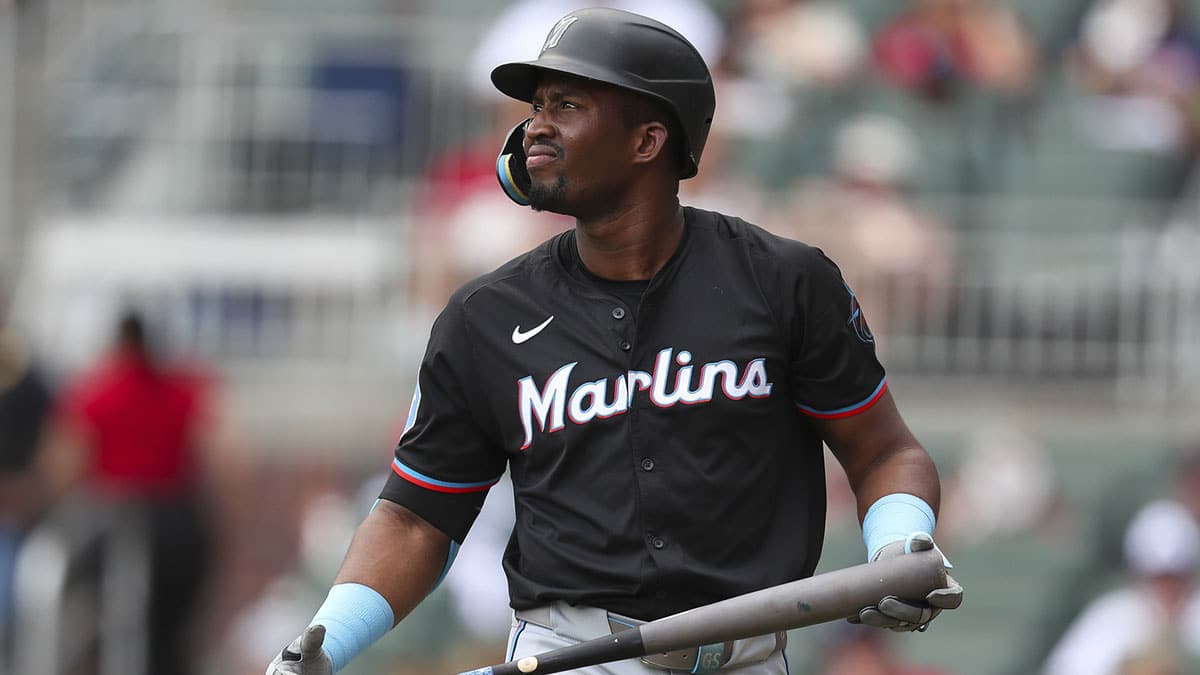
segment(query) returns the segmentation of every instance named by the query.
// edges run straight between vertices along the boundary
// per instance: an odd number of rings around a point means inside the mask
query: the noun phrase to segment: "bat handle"
[[[458,675],[547,675],[598,663],[638,657],[646,654],[640,630],[636,627],[534,656],[528,656],[517,660],[465,672]]]

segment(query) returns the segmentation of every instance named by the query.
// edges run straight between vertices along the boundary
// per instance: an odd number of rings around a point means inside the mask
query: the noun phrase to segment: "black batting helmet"
[[[679,33],[665,24],[641,15],[609,8],[589,8],[575,11],[559,20],[550,31],[536,60],[503,64],[491,71],[492,82],[503,93],[518,100],[531,101],[541,74],[548,71],[568,74],[610,84],[651,97],[665,104],[675,117],[682,134],[684,163],[679,178],[689,178],[695,175],[715,111],[715,95],[711,75],[698,50]],[[506,152],[513,143],[506,141]]]

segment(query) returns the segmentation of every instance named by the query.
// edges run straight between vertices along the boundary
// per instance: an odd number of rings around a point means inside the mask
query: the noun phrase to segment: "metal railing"
[[[904,279],[872,277],[871,271],[849,269],[846,276],[875,292],[865,310],[884,328],[876,341],[889,369],[908,374],[1021,385],[1056,384],[1108,395],[1114,402],[1137,402],[1159,408],[1200,397],[1200,285],[1167,264],[1161,231],[1134,223],[1108,231],[1063,231],[1063,222],[1026,222],[1023,227],[959,234],[960,270],[955,278],[924,278],[921,269]],[[1094,209],[1086,200],[1078,205],[1081,213]]]
[[[406,280],[413,251],[385,224],[352,234],[336,220],[317,230],[271,232],[246,221],[229,228],[166,227],[162,237],[146,230],[96,226],[45,231],[35,244],[17,307],[43,350],[80,365],[104,343],[107,327],[105,312],[131,300],[154,309],[179,350],[270,377],[311,367],[367,373],[414,371],[429,327]],[[1156,261],[1163,242],[1156,231],[1134,226],[1112,232],[1089,234],[1083,248],[1080,234],[1057,234],[1035,228],[960,234],[959,274],[929,276],[920,268],[903,277],[879,276],[852,260],[841,261],[876,330],[878,346],[890,369],[914,374],[1020,382],[1075,380],[1128,396],[1140,391],[1158,401],[1197,395],[1193,381],[1200,370],[1200,345],[1197,341],[1200,294],[1196,284],[1172,274]]]
[[[283,14],[206,4],[110,1],[94,3],[52,2],[47,43],[56,46],[45,77],[54,84],[55,183],[49,191],[69,207],[173,214],[197,212],[377,212],[391,210],[434,155],[458,143],[485,122],[481,108],[466,101],[462,64],[479,24],[463,18],[438,18],[437,13],[331,12],[314,9]]]

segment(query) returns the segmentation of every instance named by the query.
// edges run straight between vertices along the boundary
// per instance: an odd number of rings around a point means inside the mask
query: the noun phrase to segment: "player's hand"
[[[948,587],[935,590],[928,594],[921,605],[904,601],[894,596],[886,596],[875,606],[864,608],[857,616],[847,619],[852,623],[860,623],[901,632],[925,630],[930,622],[944,609],[955,609],[962,603],[963,587],[951,576],[947,574]],[[893,542],[883,547],[875,556],[874,561],[920,551],[936,548],[929,534],[917,533],[904,540]]]
[[[333,665],[329,656],[322,648],[325,635],[325,627],[318,624],[309,627],[277,656],[267,668],[265,675],[333,675]]]

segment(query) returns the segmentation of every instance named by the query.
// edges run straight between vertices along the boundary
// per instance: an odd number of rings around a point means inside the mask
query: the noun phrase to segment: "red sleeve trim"
[[[870,396],[856,404],[832,410],[820,410],[796,403],[797,408],[805,415],[819,419],[836,419],[854,416],[872,407],[889,388],[885,377]]]

